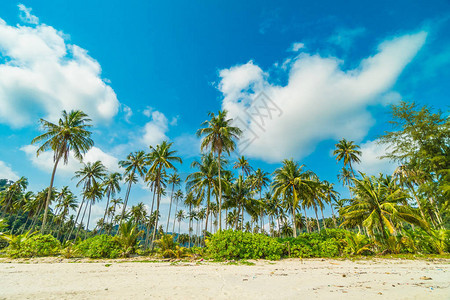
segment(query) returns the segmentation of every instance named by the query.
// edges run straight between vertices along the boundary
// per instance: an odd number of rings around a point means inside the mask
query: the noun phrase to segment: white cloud
[[[0,179],[8,179],[14,181],[15,181],[19,179],[19,177],[16,172],[13,171],[9,165],[2,161],[0,161]]]
[[[291,45],[291,47],[287,50],[293,52],[297,52],[301,49],[305,48],[305,47],[304,43],[296,42]]]
[[[378,53],[361,61],[357,68],[345,71],[341,70],[341,61],[336,58],[324,58],[317,54],[301,53],[290,62],[287,69],[288,82],[284,86],[271,84],[262,69],[251,62],[220,71],[219,89],[223,94],[222,108],[229,111],[229,116],[241,122],[241,126],[245,133],[241,142],[256,137],[252,143],[245,150],[245,155],[255,158],[259,158],[272,162],[291,157],[298,159],[312,153],[319,142],[328,139],[338,140],[344,137],[358,141],[365,137],[369,129],[375,122],[368,110],[369,105],[382,104],[385,97],[406,65],[411,61],[423,45],[427,35],[426,31],[413,34],[400,36],[386,41],[379,45]],[[268,96],[271,107],[281,109],[281,117],[278,110],[272,111],[272,118],[266,117],[262,119],[253,115],[251,119],[248,112],[256,112],[254,108],[264,104],[255,100],[261,92]],[[261,114],[268,111],[260,107]]]
[[[48,151],[40,154],[37,158],[36,153],[38,146],[34,145],[26,145],[20,149],[26,154],[27,158],[31,161],[32,165],[38,168],[47,173],[51,173],[54,164],[53,159],[53,152]],[[115,157],[109,154],[104,152],[100,149],[96,147],[92,147],[85,155],[83,161],[85,163],[90,162],[101,161],[110,172],[121,172],[121,171],[118,165],[119,160]],[[74,158],[71,153],[67,164],[63,164],[61,160],[58,166],[57,173],[66,176],[73,176],[74,172],[81,169],[82,165],[78,160]]]
[[[80,109],[86,112],[96,123],[108,121],[118,113],[119,104],[115,92],[101,77],[101,66],[97,61],[88,55],[87,51],[75,45],[67,44],[62,33],[50,26],[41,24],[34,27],[24,26],[8,26],[4,20],[0,19],[0,53],[5,59],[0,65],[0,123],[7,124],[14,127],[21,127],[35,123],[38,118],[43,117],[55,122],[60,116],[62,110]]]
[[[360,171],[369,175],[377,175],[380,173],[392,175],[397,165],[389,160],[387,159],[379,159],[386,154],[386,145],[379,144],[375,141],[368,141],[360,145],[362,149],[360,149],[362,153],[361,158],[361,163],[354,166],[354,169]]]
[[[125,121],[128,123],[130,122],[130,119],[133,114],[133,112],[131,108],[126,105],[124,105],[123,104],[122,109],[125,115],[124,116]]]
[[[163,141],[169,139],[166,135],[169,128],[168,124],[168,120],[164,114],[156,110],[151,112],[151,121],[146,123],[143,129],[144,132],[141,138],[141,143],[147,146],[155,146]]]
[[[198,138],[193,134],[184,134],[179,136],[174,139],[174,146],[178,153],[181,157],[189,158],[198,156],[200,153],[200,148],[201,140]]]
[[[19,7],[20,12],[19,16],[22,21],[26,23],[37,25],[39,22],[39,18],[31,14],[32,9],[30,8],[28,8],[22,4],[18,4],[18,9]]]
[[[328,39],[328,42],[339,46],[345,50],[348,50],[352,45],[354,41],[357,37],[362,35],[365,33],[366,29],[361,27],[357,28],[350,29],[346,28],[340,28],[336,30],[335,34]]]

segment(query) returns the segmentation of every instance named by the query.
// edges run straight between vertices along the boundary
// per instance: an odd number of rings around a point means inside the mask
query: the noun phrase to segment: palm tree
[[[195,172],[188,175],[186,179],[186,186],[189,191],[192,191],[198,194],[202,194],[206,193],[206,205],[207,209],[206,216],[206,226],[205,230],[207,231],[207,225],[211,207],[211,203],[210,198],[216,184],[216,179],[218,172],[218,166],[211,152],[207,154],[203,154],[200,161],[193,161],[191,165],[192,168],[198,168],[198,171]]]
[[[354,141],[347,141],[344,137],[340,142],[335,145],[336,148],[332,154],[336,156],[336,160],[339,161],[343,160],[344,162],[344,166],[345,168],[348,164],[353,178],[355,176],[354,171],[352,167],[352,162],[359,163],[361,159],[358,157],[362,154],[360,150],[357,149],[361,148],[358,145],[354,144]]]
[[[377,178],[373,176],[367,177],[362,173],[362,179],[353,179],[354,186],[351,190],[355,193],[355,198],[353,202],[342,210],[344,221],[341,225],[353,224],[362,220],[362,225],[367,228],[369,234],[374,235],[375,230],[381,234],[386,241],[387,237],[386,228],[391,234],[394,232],[396,224],[400,222],[405,222],[418,225],[426,228],[427,224],[421,219],[417,215],[411,207],[404,205],[408,195],[400,187],[393,187],[389,188],[382,182],[382,178]]]
[[[131,216],[134,221],[136,226],[139,228],[139,226],[141,223],[146,221],[147,216],[147,212],[145,206],[143,202],[141,202],[131,208]]]
[[[265,172],[259,168],[254,172],[256,173],[251,176],[251,183],[252,187],[256,189],[259,193],[259,200],[262,201],[262,188],[267,187],[270,181],[268,172]],[[264,211],[263,206],[262,204],[260,210],[261,227],[263,230],[264,226]]]
[[[75,176],[72,178],[80,178],[76,186],[78,187],[83,183],[83,197],[77,216],[75,220],[76,225],[77,221],[86,199],[91,200],[89,203],[89,213],[91,210],[92,201],[95,201],[98,195],[98,191],[101,190],[100,185],[98,181],[102,181],[106,174],[106,167],[99,161],[93,163],[87,162],[89,163],[84,164],[82,169],[75,172]],[[79,228],[76,237],[81,227],[88,204],[87,202],[81,219]],[[71,234],[70,232],[69,238]],[[85,197],[88,196],[88,198]]]
[[[334,184],[331,183],[327,181],[324,181],[323,184],[324,193],[325,197],[325,201],[329,204],[331,208],[333,221],[335,228],[337,228],[337,224],[335,215],[332,203],[337,201],[339,194],[334,188]]]
[[[189,234],[189,247],[191,243],[191,235],[192,211],[192,206],[196,204],[196,200],[195,200],[193,192],[189,192],[186,196],[184,203],[184,205],[188,206],[189,208],[188,216],[189,220],[189,226],[188,224],[189,230],[188,228]]]
[[[150,156],[151,164],[149,168],[149,172],[154,173],[155,177],[155,181],[157,190],[157,206],[156,211],[159,215],[159,208],[161,196],[161,187],[162,177],[166,170],[169,169],[176,171],[176,169],[173,163],[175,162],[182,163],[182,159],[176,155],[176,151],[170,149],[173,143],[168,143],[167,141],[163,141],[161,144],[156,146],[157,147],[150,146],[151,151]],[[158,218],[156,218],[154,228],[152,240],[152,246],[156,235],[156,230],[158,223]]]
[[[239,139],[242,132],[240,128],[232,126],[232,119],[227,119],[227,110],[217,112],[217,116],[211,112],[208,114],[211,119],[204,122],[200,126],[207,126],[198,130],[196,135],[199,137],[203,137],[201,144],[201,150],[210,149],[210,151],[217,154],[219,187],[218,185],[219,192],[219,230],[221,230],[222,189],[221,182],[221,156],[224,151],[229,155],[236,147],[235,140]]]
[[[124,175],[126,176],[128,184],[127,190],[125,196],[122,212],[121,218],[123,218],[125,214],[126,209],[130,193],[132,183],[136,182],[135,176],[136,172],[140,177],[144,177],[144,176],[147,171],[145,166],[147,162],[148,158],[144,151],[136,151],[138,152],[130,153],[125,160],[119,162],[120,167],[125,169]]]
[[[183,192],[181,190],[177,190],[174,195],[175,205],[176,203],[175,212],[177,212],[178,204],[179,200],[183,198]],[[175,222],[176,218],[175,217],[173,224],[173,228],[172,232],[175,232]]]
[[[102,183],[102,187],[104,188],[104,192],[107,197],[107,201],[104,215],[103,220],[104,220],[103,224],[106,224],[106,216],[109,208],[110,196],[114,197],[116,193],[120,192],[121,191],[120,184],[121,179],[122,181],[122,177],[119,173],[115,172],[113,173],[109,173]],[[103,228],[100,228],[100,232],[101,230]]]
[[[240,167],[242,174],[241,173],[245,180],[245,176],[247,176],[251,173],[252,169],[247,159],[243,156],[242,156],[238,158],[238,159],[234,164],[233,169],[239,169]]]
[[[176,215],[176,218],[178,222],[179,227],[178,230],[178,237],[181,233],[180,229],[181,223],[181,221],[185,218],[185,214],[183,210],[179,210]]]
[[[283,195],[284,199],[287,200],[292,196],[292,203],[289,204],[292,210],[292,218],[295,218],[296,212],[299,202],[299,192],[305,193],[304,198],[311,192],[312,187],[314,184],[309,178],[309,172],[302,172],[304,165],[299,166],[298,164],[292,160],[288,160],[284,159],[282,167],[275,170],[274,174],[275,176],[273,181],[272,186],[274,193],[273,197],[278,197],[279,195]],[[293,225],[293,232],[295,238],[297,236],[296,223],[292,221]]]
[[[178,174],[176,173],[174,173],[170,175],[168,181],[169,184],[172,184],[172,188],[170,202],[168,216],[166,230],[166,234],[168,231],[168,230],[170,219],[171,210],[173,197],[174,195],[174,188],[176,184],[178,186],[180,183],[180,178]],[[173,235],[173,232],[172,233]]]
[[[75,158],[81,161],[85,153],[95,144],[91,138],[91,132],[87,130],[92,126],[88,123],[91,121],[85,113],[80,110],[71,111],[68,113],[64,110],[58,124],[52,123],[43,119],[40,119],[41,127],[46,132],[34,138],[31,142],[32,144],[44,141],[44,143],[37,149],[37,156],[48,150],[52,150],[54,154],[53,158],[54,164],[47,196],[43,220],[41,228],[41,233],[43,233],[46,223],[47,216],[50,203],[51,192],[53,188],[53,184],[56,171],[59,162],[62,158],[64,164],[68,164],[69,154],[72,152]]]

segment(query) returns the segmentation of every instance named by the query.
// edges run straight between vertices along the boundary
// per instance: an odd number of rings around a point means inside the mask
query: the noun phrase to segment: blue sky
[[[198,141],[193,135],[209,112],[225,108],[231,114],[259,136],[243,153],[251,159],[251,164],[271,172],[278,167],[282,158],[295,158],[324,179],[337,183],[336,175],[340,168],[330,154],[335,143],[342,137],[354,140],[363,147],[363,163],[357,168],[368,173],[391,172],[394,166],[376,158],[385,151],[372,141],[387,128],[388,105],[404,98],[448,111],[450,89],[450,3],[446,1],[346,1],[345,5],[330,1],[221,1],[185,1],[7,1],[0,2],[0,159],[0,177],[28,176],[31,189],[38,190],[48,185],[51,169],[51,154],[36,158],[30,140],[39,133],[37,123],[39,117],[56,121],[62,109],[82,108],[93,118],[95,147],[88,156],[88,160],[100,159],[113,171],[117,161],[123,159],[129,152],[144,149],[165,139],[172,140],[185,161],[179,172],[188,173],[190,163],[198,154]],[[245,114],[261,92],[280,109],[281,115],[268,120],[262,128]],[[71,179],[73,170],[79,167],[75,161],[57,172],[56,186],[74,185]],[[132,191],[130,203],[149,202],[149,192],[137,186]],[[102,207],[101,202],[96,209],[100,216]]]

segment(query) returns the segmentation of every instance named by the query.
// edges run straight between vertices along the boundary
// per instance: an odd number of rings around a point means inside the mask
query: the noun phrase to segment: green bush
[[[116,258],[121,255],[122,251],[122,247],[116,238],[108,235],[100,235],[90,238],[86,239],[76,246],[77,248],[83,256],[91,258]]]
[[[6,250],[8,255],[14,258],[25,257],[34,257],[49,256],[59,254],[61,246],[60,242],[56,238],[51,235],[43,235],[37,234],[29,237],[19,243],[11,243]]]
[[[279,238],[278,241],[285,245],[284,256],[289,257],[297,257],[301,258],[314,257],[337,257],[344,254],[347,246],[346,235],[346,231],[339,229],[329,229],[323,231],[320,233],[305,233],[301,234],[296,238]]]
[[[280,259],[283,253],[284,245],[278,242],[277,240],[261,234],[254,234],[240,231],[226,230],[212,235],[208,241],[207,239],[207,250],[211,257],[215,259],[257,259],[264,258],[273,260]]]

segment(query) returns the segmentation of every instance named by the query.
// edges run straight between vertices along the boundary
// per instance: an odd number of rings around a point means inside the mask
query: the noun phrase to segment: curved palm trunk
[[[54,179],[56,171],[61,155],[58,155],[58,158],[56,159],[52,173],[51,180],[47,195],[43,220],[41,227],[40,233],[43,234],[44,232],[47,218],[51,195],[53,187]]]
[[[72,234],[74,229],[75,229],[76,225],[77,222],[81,211],[82,211],[83,206],[85,203],[85,198],[83,195],[83,198],[77,214],[77,216],[73,225],[70,231],[68,236],[65,238],[69,239]]]
[[[192,204],[189,204],[189,226],[188,230],[189,234],[189,249],[191,246],[191,226],[192,220],[191,216]]]
[[[86,203],[85,207],[81,220],[80,219],[80,224],[79,224],[77,232],[75,238],[75,242],[77,238],[80,230],[81,228],[82,223],[88,206],[88,203]]]

